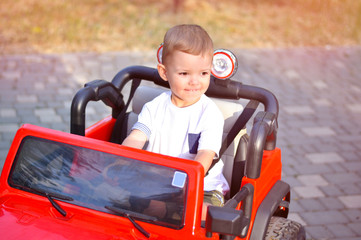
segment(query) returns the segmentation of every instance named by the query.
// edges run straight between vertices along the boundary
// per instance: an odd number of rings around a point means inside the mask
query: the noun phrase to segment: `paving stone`
[[[70,125],[65,123],[63,121],[61,122],[54,122],[50,123],[50,128],[52,129],[61,131],[66,132],[70,132]]]
[[[286,182],[292,187],[298,186],[302,186],[302,183],[296,178],[292,176],[285,176],[281,178],[283,179],[282,180]]]
[[[306,226],[307,225],[300,216],[299,214],[295,213],[289,213],[288,217],[287,218],[291,220],[299,223],[303,226]]]
[[[64,102],[60,101],[50,101],[52,102],[48,102],[46,106],[46,108],[53,108],[56,110],[57,114],[59,109],[63,109],[63,105],[64,107]],[[68,115],[69,115],[70,111],[70,109],[64,109],[65,110],[66,110],[65,114]]]
[[[21,123],[21,118],[17,116],[15,117],[0,117],[0,124],[5,123]]]
[[[287,78],[291,80],[299,80],[300,78],[300,76],[298,72],[292,69],[287,70],[285,73],[284,73]]]
[[[323,152],[319,153],[314,153],[306,154],[306,158],[310,160],[313,163],[318,164],[322,164],[336,162],[342,162],[344,161],[339,154],[338,154],[334,152]]]
[[[361,180],[355,173],[350,172],[347,172],[343,173],[339,173],[327,174],[323,174],[324,177],[328,182],[336,184],[348,184],[358,182]]]
[[[289,211],[293,213],[296,213],[304,211],[304,210],[300,204],[299,205],[299,200],[297,196],[294,196],[294,193],[292,189],[291,192],[291,200],[290,204]]]
[[[73,64],[66,63],[59,65],[59,64],[54,66],[54,70],[56,74],[61,73],[72,73],[74,69],[74,65]]]
[[[19,103],[36,103],[37,101],[37,96],[33,95],[18,95],[16,98]]]
[[[342,212],[345,216],[349,218],[351,222],[360,222],[361,224],[361,209],[345,209],[347,210],[343,210]]]
[[[8,61],[6,65],[6,68],[10,70],[15,70],[15,69],[17,66],[17,62],[15,61]]]
[[[351,84],[350,86],[350,90],[358,94],[359,93],[361,93],[361,87],[356,85]]]
[[[283,165],[282,170],[284,175],[282,176],[292,176],[297,174],[297,171],[292,167],[294,166]]]
[[[9,132],[16,132],[18,130],[19,126],[18,124],[9,123],[7,124],[1,124],[0,127],[0,133]]]
[[[346,171],[345,166],[344,168],[344,163],[334,162],[335,163],[330,163],[327,165],[331,167],[329,168],[332,168],[335,173],[342,173]]]
[[[62,118],[60,116],[56,115],[43,115],[41,116],[40,117],[40,122],[43,123],[60,123],[62,122]]]
[[[351,223],[347,225],[349,227],[356,233],[360,240],[361,234],[361,230],[360,223]]]
[[[21,72],[17,71],[4,71],[6,72],[1,72],[1,74],[2,78],[7,79],[13,80],[18,79],[21,77]]]
[[[354,233],[352,229],[347,226],[343,224],[332,224],[327,226],[328,230],[331,231],[336,238],[354,237],[358,236]]]
[[[37,102],[30,102],[14,103],[13,105],[15,109],[20,109],[18,110],[25,109],[30,109],[41,108],[46,106],[46,103],[44,102],[40,102],[41,101]]]
[[[317,225],[313,226],[306,226],[305,231],[312,237],[310,238],[308,237],[307,239],[332,239],[334,236],[332,232],[327,228],[324,226]]]
[[[66,101],[73,98],[72,97],[73,94],[70,95],[68,94],[64,95],[56,95],[54,99],[55,102],[62,102]]]
[[[39,119],[37,117],[33,116],[24,116],[26,117],[21,117],[21,122],[23,123],[27,123],[31,124],[36,125],[39,123]]]
[[[58,81],[58,77],[50,75],[51,76],[47,76],[47,83],[57,83]]]
[[[356,148],[355,146],[355,149],[347,151],[341,152],[340,153],[341,157],[346,160],[346,163],[342,164],[346,167],[344,168],[349,168],[350,166],[355,167],[354,170],[357,169],[359,169],[359,167],[355,162],[359,160],[361,156],[360,155],[360,154]],[[350,146],[354,147],[353,145]],[[348,147],[344,148],[347,149]],[[352,166],[353,165],[355,166]]]
[[[299,106],[295,105],[297,106],[286,106],[284,107],[285,111],[289,114],[311,114],[315,113],[313,109],[309,106]]]
[[[307,135],[312,137],[313,136],[334,136],[335,134],[334,130],[328,127],[310,127],[306,128],[302,128],[301,130]]]
[[[15,135],[15,134],[18,129],[14,132],[3,132],[1,133],[2,137],[2,140],[6,142],[7,145],[9,143],[12,142],[13,139]]]
[[[67,88],[59,88],[61,89],[57,89],[58,94],[63,95],[69,95],[71,99],[75,94],[76,92],[74,90]]]
[[[325,197],[327,198],[322,198],[318,200],[329,210],[333,210],[344,209],[344,205],[339,199],[331,197]]]
[[[323,198],[302,198],[304,199],[299,199],[298,202],[302,207],[303,210],[304,208],[304,211],[324,211],[328,209],[324,206],[324,205],[322,201]]]
[[[322,176],[318,175],[300,175],[302,176],[298,176],[297,179],[306,186],[323,186],[328,185],[328,183]]]
[[[328,88],[328,85],[323,81],[314,81],[313,84],[313,86],[320,90],[323,90]]]
[[[361,195],[355,195],[353,196],[340,196],[339,199],[346,207],[351,208],[361,208]]]
[[[45,88],[45,84],[41,82],[38,82],[34,84],[34,89],[37,90],[44,90]]]
[[[318,211],[306,212],[300,213],[301,217],[305,220],[307,224],[314,225],[318,225],[339,224],[345,224],[349,222],[348,218],[341,213],[341,212],[333,210],[329,211]]]
[[[0,109],[0,117],[5,118],[6,118],[16,117],[17,113],[16,115],[16,110],[14,109],[7,108],[9,109],[7,109],[3,108],[5,109]]]
[[[323,197],[325,196],[322,191],[320,191],[318,187],[312,186],[301,186],[299,187],[295,187],[293,188],[296,193],[301,197],[304,198],[308,198]]]
[[[299,164],[296,166],[294,166],[295,170],[300,174],[320,174],[333,172],[333,171],[328,165],[324,164]],[[303,156],[303,162],[308,161],[306,158],[305,160]]]
[[[329,107],[331,106],[331,102],[326,98],[321,98],[319,99],[313,99],[314,104],[318,106],[325,107]]]
[[[37,109],[34,111],[35,115],[40,116],[56,115],[56,113],[54,109],[50,108],[45,108],[43,109]]]
[[[361,113],[361,104],[350,104],[352,105],[347,105],[347,107],[351,112],[356,113]]]

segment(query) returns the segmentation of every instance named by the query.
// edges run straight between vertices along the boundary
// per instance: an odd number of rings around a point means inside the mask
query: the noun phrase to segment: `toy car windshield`
[[[53,198],[83,207],[112,214],[130,217],[135,219],[173,228],[181,228],[184,223],[184,212],[187,189],[187,174],[179,170],[107,153],[63,143],[28,136],[24,138],[18,151],[9,179],[9,183],[12,187]]]

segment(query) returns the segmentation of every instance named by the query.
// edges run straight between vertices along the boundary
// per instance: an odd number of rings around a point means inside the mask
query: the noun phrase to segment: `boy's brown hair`
[[[198,55],[202,54],[202,56],[209,54],[212,58],[213,54],[213,42],[209,35],[203,28],[198,25],[190,24],[185,24],[179,25],[173,27],[167,31],[164,37],[163,46],[162,59],[163,65],[169,56],[176,50],[184,52],[190,54],[194,55]]]

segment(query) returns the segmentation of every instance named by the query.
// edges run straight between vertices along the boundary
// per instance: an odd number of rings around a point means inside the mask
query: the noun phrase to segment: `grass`
[[[233,48],[256,48],[335,45],[361,45],[361,0],[225,0],[221,1],[213,0],[179,0],[181,4],[176,13],[174,1],[167,0],[79,0],[75,1],[65,0],[2,0],[0,4],[0,54],[29,53],[36,52],[49,53],[91,51],[100,52],[130,50],[141,51],[155,49],[162,41],[165,31],[173,25],[183,23],[195,23],[204,27],[209,33],[213,39],[216,47]]]

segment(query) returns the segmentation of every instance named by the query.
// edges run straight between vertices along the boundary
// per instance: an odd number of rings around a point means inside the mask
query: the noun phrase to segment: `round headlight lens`
[[[212,69],[211,71],[213,76],[219,79],[227,79],[231,77],[236,73],[238,65],[237,64],[237,60],[234,54],[231,52],[227,50],[223,49],[219,49],[214,52]]]

